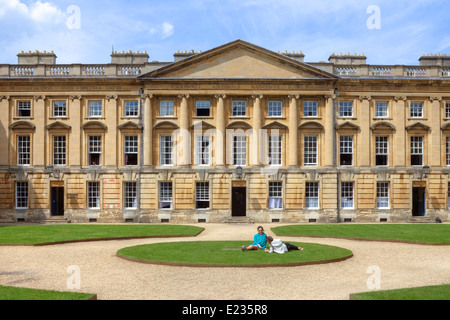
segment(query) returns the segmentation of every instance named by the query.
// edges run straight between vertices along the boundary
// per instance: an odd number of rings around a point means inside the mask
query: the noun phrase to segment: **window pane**
[[[376,102],[376,107],[375,116],[378,117],[388,117],[388,103],[386,102]]]
[[[411,137],[411,165],[423,165],[423,137]]]
[[[101,117],[102,115],[102,101],[89,101],[89,117]]]
[[[340,102],[340,117],[352,117],[353,115],[353,102],[347,101],[345,102]]]
[[[64,136],[54,136],[53,139],[53,165],[57,166],[61,166],[66,165],[66,137]]]
[[[53,104],[53,117],[66,117],[66,102],[64,101],[54,101]]]
[[[162,209],[171,209],[172,207],[172,182],[160,182],[159,195],[159,208]]]
[[[283,192],[282,182],[269,182],[269,209],[282,209],[283,205],[282,206]]]
[[[276,166],[281,166],[282,164],[282,137],[280,136],[269,136],[269,165]]]
[[[376,157],[376,165],[379,166],[387,166],[388,164],[388,137],[376,137],[376,147],[375,145],[376,151],[375,149]]]
[[[18,104],[18,117],[31,117],[31,102],[29,101],[19,101]]]
[[[172,136],[161,136],[160,139],[160,165],[173,165],[173,147]]]
[[[410,109],[410,117],[415,118],[422,118],[423,116],[423,103],[419,102],[411,102]]]
[[[31,152],[30,141],[30,136],[18,136],[17,139],[17,165],[20,166],[26,166],[30,165],[30,156]]]
[[[382,183],[377,183],[377,208],[389,208],[389,183],[387,182],[380,182]]]
[[[174,101],[161,101],[160,104],[160,116],[164,117],[165,116],[174,116]]]
[[[244,101],[233,101],[232,104],[232,116],[246,116],[246,102]]]
[[[315,101],[305,101],[304,104],[304,116],[307,117],[317,117],[318,115],[318,103]]]
[[[125,164],[126,165],[128,166],[133,165],[137,165],[138,163],[137,158],[138,160],[138,137],[136,136],[125,136],[124,142]]]
[[[318,164],[317,159],[318,146],[317,143],[317,137],[315,136],[305,136],[304,139],[304,165],[307,166],[314,166]]]
[[[197,136],[196,139],[196,164],[199,166],[206,166],[210,165],[210,137],[208,136]]]
[[[234,137],[233,138],[233,165],[238,166],[245,166],[246,164],[246,136],[236,136]]]
[[[268,116],[271,117],[281,117],[282,115],[282,101],[269,101],[268,104]]]
[[[317,182],[308,182],[306,183],[305,192],[305,204],[306,208],[319,208],[319,183]]]
[[[88,208],[93,209],[100,209],[100,187],[99,182],[88,182]]]
[[[16,185],[16,208],[19,209],[27,209],[28,207],[28,182],[17,182]]]
[[[209,194],[209,182],[196,182],[195,198],[196,202],[196,208],[199,209],[205,209],[209,208],[209,203],[210,199]]]
[[[196,115],[199,116],[210,116],[210,102],[208,101],[197,101],[196,104]]]
[[[349,165],[349,166],[353,165],[353,136],[341,136],[340,139],[340,164],[343,165]]]
[[[139,106],[139,102],[137,101],[125,101],[125,117],[137,117],[138,115]]]
[[[353,203],[354,195],[354,184],[351,182],[343,182],[341,185],[341,206],[343,209],[348,208],[346,209],[352,208],[354,207]]]
[[[127,182],[125,183],[124,198],[124,207],[127,208],[137,208],[137,183],[135,182]]]

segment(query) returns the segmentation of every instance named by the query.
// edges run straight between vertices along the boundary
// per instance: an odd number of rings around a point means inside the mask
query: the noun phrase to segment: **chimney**
[[[138,64],[143,64],[148,62],[149,58],[149,56],[146,51],[142,52],[137,51],[133,53],[130,49],[130,51],[126,52],[123,51],[119,53],[115,50],[111,55],[111,64],[117,64],[121,65],[125,64],[129,64],[133,65]]]
[[[199,53],[194,52],[194,50],[192,50],[189,52],[186,51],[182,52],[177,51],[174,55],[174,62],[178,62],[179,61],[195,55],[201,53],[201,51],[197,52]]]
[[[363,54],[358,55],[355,53],[352,55],[348,53],[344,54],[340,53],[339,55],[332,53],[332,54],[329,58],[329,62],[333,64],[342,65],[365,65],[366,63],[367,57]]]
[[[285,50],[282,54],[288,57],[296,60],[300,62],[304,62],[305,55],[302,52],[302,51],[297,52],[293,51],[290,53]]]
[[[425,55],[425,54],[419,59],[421,67],[422,66],[439,66],[446,67],[450,66],[450,55],[444,54],[433,54]]]
[[[40,52],[37,50],[33,52],[30,51],[26,52],[23,51],[17,55],[18,57],[18,64],[21,65],[55,65],[57,56],[55,55],[53,51],[49,52],[44,51]]]

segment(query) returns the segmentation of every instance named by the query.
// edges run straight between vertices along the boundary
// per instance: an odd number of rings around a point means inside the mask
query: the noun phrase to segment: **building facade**
[[[106,222],[177,223],[222,222],[245,219],[257,222],[305,223],[430,221],[437,217],[449,221],[450,131],[450,55],[423,55],[418,66],[368,65],[364,55],[332,54],[327,62],[305,63],[302,52],[276,53],[239,40],[205,52],[176,52],[174,62],[149,62],[148,53],[112,53],[111,63],[102,65],[57,64],[54,52],[23,52],[18,55],[18,65],[0,65],[0,222],[28,221],[33,223],[61,216],[72,222]]]

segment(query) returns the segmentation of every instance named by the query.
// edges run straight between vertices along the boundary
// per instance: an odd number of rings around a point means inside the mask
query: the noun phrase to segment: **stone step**
[[[234,224],[254,224],[255,222],[248,217],[232,217],[225,221],[225,223]]]
[[[413,216],[407,221],[410,223],[435,223],[435,220],[433,218],[425,216]]]
[[[71,222],[69,221],[68,221],[66,217],[62,216],[54,216],[46,218],[45,223],[46,224],[66,224]]]

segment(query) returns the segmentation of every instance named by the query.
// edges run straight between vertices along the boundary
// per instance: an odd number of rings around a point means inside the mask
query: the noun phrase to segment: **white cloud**
[[[62,12],[62,10],[57,7],[49,2],[42,2],[39,0],[34,2],[30,5],[27,5],[19,0],[0,0],[0,17],[9,16],[9,17],[18,15],[24,18],[40,24],[44,23],[53,24],[57,24],[65,20],[66,14]]]
[[[156,27],[150,28],[149,33],[152,35],[158,34],[163,39],[167,38],[173,35],[175,31],[175,27],[170,23],[169,22],[165,22],[160,25]]]

